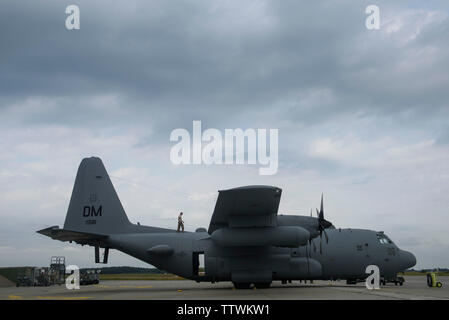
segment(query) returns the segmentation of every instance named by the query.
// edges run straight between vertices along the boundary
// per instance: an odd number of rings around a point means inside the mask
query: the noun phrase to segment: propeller
[[[323,197],[323,193],[321,197],[320,211],[319,212],[317,208],[316,210],[318,219],[318,228],[320,235],[320,254],[322,254],[322,236],[324,232],[324,234],[326,239],[326,243],[328,243],[329,239],[325,229],[331,226],[332,225],[329,221],[325,220],[324,216]]]

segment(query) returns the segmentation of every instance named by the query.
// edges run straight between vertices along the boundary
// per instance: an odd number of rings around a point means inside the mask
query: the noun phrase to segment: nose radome
[[[411,268],[412,267],[416,265],[416,258],[412,253],[407,251],[401,250],[401,259],[405,269]]]

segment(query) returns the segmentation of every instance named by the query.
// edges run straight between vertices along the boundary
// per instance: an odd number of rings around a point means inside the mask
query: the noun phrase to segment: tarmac
[[[429,288],[426,283],[426,278],[422,276],[408,276],[403,286],[388,284],[377,290],[368,290],[363,282],[356,285],[348,285],[343,281],[316,281],[312,284],[305,284],[298,281],[283,285],[279,281],[273,283],[270,289],[234,289],[231,282],[212,283],[198,283],[188,280],[159,280],[149,281],[143,280],[121,281],[102,281],[97,285],[81,286],[79,290],[67,290],[65,285],[45,287],[8,287],[0,288],[0,300],[107,300],[187,300],[191,299],[202,300],[318,300],[415,300],[440,299],[449,300],[449,277],[438,277],[438,281],[443,283],[443,288]]]

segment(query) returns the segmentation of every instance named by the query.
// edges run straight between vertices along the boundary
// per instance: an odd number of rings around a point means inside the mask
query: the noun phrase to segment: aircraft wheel
[[[251,285],[251,283],[237,283],[233,282],[234,287],[237,289],[249,289]]]
[[[266,282],[262,283],[256,283],[254,284],[257,289],[266,289],[270,287],[271,286],[271,282]]]

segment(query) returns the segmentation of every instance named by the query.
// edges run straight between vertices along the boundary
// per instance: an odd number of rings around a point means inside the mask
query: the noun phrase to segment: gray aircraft
[[[84,158],[79,166],[63,229],[53,226],[37,232],[57,240],[75,242],[82,245],[89,245],[95,247],[95,263],[107,263],[109,249],[116,249],[161,269],[198,282],[232,281],[236,288],[248,288],[253,284],[258,288],[270,287],[272,281],[313,280],[330,280],[345,279],[349,283],[361,282],[369,275],[365,273],[367,265],[378,265],[383,281],[399,281],[396,274],[417,264],[412,253],[400,249],[382,232],[357,229],[337,229],[324,218],[323,199],[316,217],[277,214],[282,190],[271,186],[249,186],[220,191],[208,230],[201,228],[192,233],[130,223],[100,158]],[[100,262],[100,248],[104,248],[104,256]],[[198,266],[204,258],[204,271]]]

